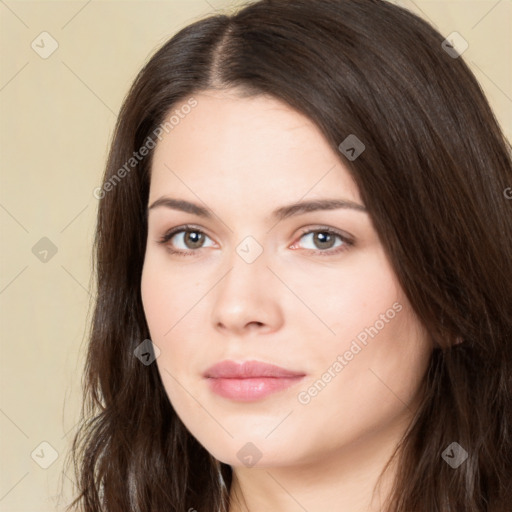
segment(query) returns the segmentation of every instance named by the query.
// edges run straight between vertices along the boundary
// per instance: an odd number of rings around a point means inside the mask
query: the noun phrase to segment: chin
[[[233,438],[226,439],[221,442],[216,438],[200,444],[214,457],[218,460],[233,467],[264,468],[293,465],[299,463],[298,459],[301,455],[297,451],[298,440],[290,439],[288,443],[283,443],[281,439],[277,439],[273,440],[265,439],[265,435],[257,435],[249,430],[246,435],[237,435]]]

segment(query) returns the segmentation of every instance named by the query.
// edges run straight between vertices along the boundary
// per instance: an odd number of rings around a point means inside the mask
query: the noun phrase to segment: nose
[[[265,251],[250,263],[245,260],[233,251],[229,270],[217,285],[215,294],[213,298],[212,319],[214,328],[224,334],[242,336],[253,331],[261,334],[276,331],[282,326],[283,320],[282,305],[280,301],[283,291],[279,285],[279,281],[268,267],[268,262]]]

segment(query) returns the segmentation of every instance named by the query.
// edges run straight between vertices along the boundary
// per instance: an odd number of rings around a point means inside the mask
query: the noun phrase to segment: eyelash
[[[316,250],[308,249],[312,254],[326,256],[335,255],[345,251],[350,247],[355,245],[353,240],[347,236],[329,227],[322,227],[314,229],[305,230],[299,235],[299,240],[305,235],[313,233],[327,233],[338,237],[343,241],[343,245],[333,250],[329,249],[325,250]],[[172,238],[175,235],[182,232],[196,232],[208,236],[204,231],[191,225],[184,225],[172,229],[164,234],[157,242],[163,245],[167,245],[167,250],[172,254],[180,256],[191,256],[198,252],[199,249],[186,251],[172,249],[168,243]]]

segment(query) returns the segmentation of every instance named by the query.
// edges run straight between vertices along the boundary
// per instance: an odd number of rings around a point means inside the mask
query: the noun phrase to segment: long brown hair
[[[236,88],[248,95],[270,94],[313,120],[351,173],[405,293],[432,340],[433,353],[421,390],[422,399],[415,417],[395,454],[401,460],[386,510],[390,512],[501,512],[512,499],[512,302],[512,200],[507,200],[512,182],[511,150],[477,81],[462,58],[448,54],[441,44],[445,38],[426,22],[405,9],[381,0],[263,0],[250,3],[233,15],[213,15],[185,27],[157,51],[138,74],[120,111],[101,190],[95,245],[95,273],[98,291],[87,354],[82,424],[74,440],[72,453],[79,489],[76,499],[70,506],[86,512],[226,511],[229,505],[232,468],[214,459],[187,431],[168,400],[156,364],[145,366],[134,356],[134,348],[150,337],[141,302],[140,285],[147,233],[146,215],[152,154],[126,164],[154,135],[172,109],[205,89]],[[347,159],[337,146],[353,133],[366,147],[356,160]],[[443,459],[443,452],[456,441],[468,454],[467,460],[455,469]]]

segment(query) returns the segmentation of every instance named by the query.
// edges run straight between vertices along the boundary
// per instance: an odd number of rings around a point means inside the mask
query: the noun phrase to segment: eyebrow
[[[368,212],[365,207],[357,203],[348,200],[340,199],[317,199],[319,200],[303,201],[294,203],[280,207],[273,211],[271,217],[280,221],[295,215],[321,210],[350,209],[363,212]],[[161,197],[153,202],[148,208],[147,211],[160,207],[164,207],[181,211],[210,219],[213,217],[213,212],[209,209],[194,203],[185,200],[166,197]]]

